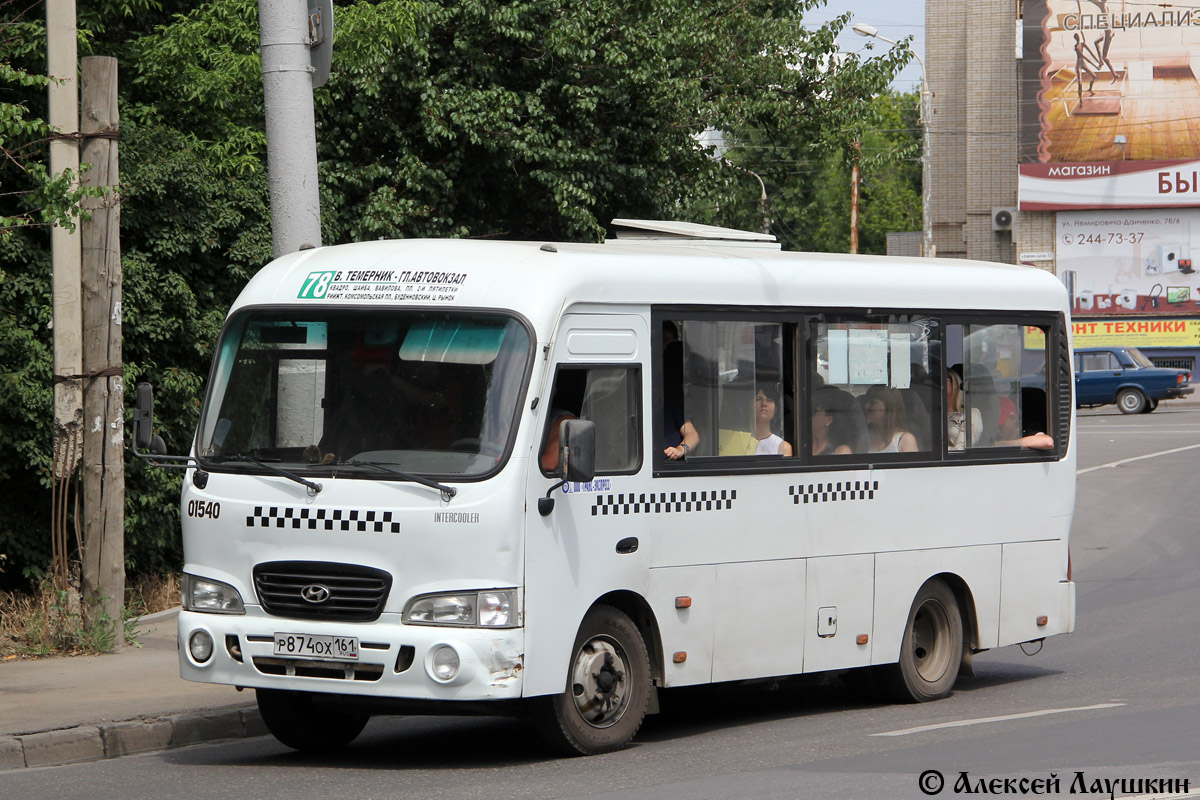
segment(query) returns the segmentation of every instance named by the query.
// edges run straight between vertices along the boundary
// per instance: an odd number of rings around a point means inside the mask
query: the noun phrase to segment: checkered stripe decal
[[[246,518],[247,527],[276,528],[289,527],[294,530],[314,530],[354,532],[384,532],[396,534],[400,532],[400,523],[393,521],[393,512],[387,511],[332,509],[285,506],[256,506],[252,515]]]
[[[728,510],[736,499],[736,490],[688,492],[636,493],[597,496],[591,510],[593,515],[615,515],[673,513]]]
[[[879,481],[850,481],[789,486],[789,494],[793,497],[793,504],[808,503],[833,502],[853,500],[874,500],[876,492],[879,488]]]

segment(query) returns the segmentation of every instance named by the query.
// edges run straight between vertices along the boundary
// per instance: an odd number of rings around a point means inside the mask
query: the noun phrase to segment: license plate
[[[359,640],[355,637],[312,635],[296,633],[274,633],[274,655],[308,659],[354,661],[359,659]]]

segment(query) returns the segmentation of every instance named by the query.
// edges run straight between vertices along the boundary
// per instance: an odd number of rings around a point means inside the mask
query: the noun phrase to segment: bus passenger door
[[[529,469],[525,554],[526,570],[524,616],[527,637],[523,688],[527,696],[564,692],[570,656],[579,624],[590,606],[608,592],[629,591],[645,597],[649,518],[646,497],[650,472],[643,442],[644,394],[643,361],[650,347],[646,320],[634,314],[569,314],[563,317],[551,354],[549,374],[538,405],[538,434]],[[548,516],[538,514],[538,502],[556,482],[557,452],[553,440],[562,419],[588,419],[596,424],[596,476],[590,483],[568,483],[551,492],[555,502]]]

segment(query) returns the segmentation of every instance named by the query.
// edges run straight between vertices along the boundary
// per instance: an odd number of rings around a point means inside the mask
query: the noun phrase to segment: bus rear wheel
[[[534,718],[542,738],[556,751],[570,755],[593,755],[622,749],[631,741],[644,719],[649,698],[650,674],[647,649],[640,631],[626,614],[610,606],[596,606],[585,618],[576,637],[569,666],[566,689],[562,694],[538,699]]]
[[[266,727],[278,741],[291,748],[304,752],[329,752],[340,749],[355,739],[362,731],[369,719],[369,713],[337,707],[321,701],[320,696],[312,693],[265,689],[256,689],[257,704]]]
[[[963,650],[963,631],[961,615],[955,595],[943,581],[935,579],[927,582],[918,593],[909,612],[898,662],[884,669],[881,676],[888,693],[898,702],[926,702],[942,698],[949,694],[957,678]]]

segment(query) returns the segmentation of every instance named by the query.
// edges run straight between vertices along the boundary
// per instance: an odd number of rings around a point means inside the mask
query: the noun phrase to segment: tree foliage
[[[868,62],[830,59],[844,16],[817,28],[804,25],[804,14],[824,1],[608,0],[344,0],[338,3],[332,79],[315,93],[323,236],[327,244],[378,237],[463,236],[596,241],[614,216],[678,218],[693,209],[741,207],[744,184],[696,143],[696,135],[710,126],[769,143],[804,142],[806,159],[843,147],[905,57],[900,49]],[[125,380],[155,383],[157,426],[175,453],[188,449],[215,340],[225,311],[245,282],[271,255],[256,0],[78,0],[81,54],[116,55],[120,64]],[[48,486],[51,352],[48,238],[44,229],[29,227],[0,242],[0,433],[0,552],[31,574],[48,561]],[[135,573],[178,565],[178,472],[148,469],[131,458],[127,465],[127,559]],[[21,32],[0,66],[0,136],[27,124],[26,138],[43,134],[44,83],[32,78],[44,63],[44,22],[9,19]]]
[[[787,249],[823,252],[848,252],[850,235],[851,171],[855,157],[860,165],[859,208],[859,253],[886,253],[886,233],[921,230],[921,146],[916,93],[903,94],[888,90],[874,97],[832,146],[817,146],[802,136],[773,137],[758,129],[732,131],[725,136],[727,170],[723,177],[728,199],[694,209],[695,214],[712,222],[734,227],[758,229],[763,226],[762,193],[764,185],[772,231]]]

